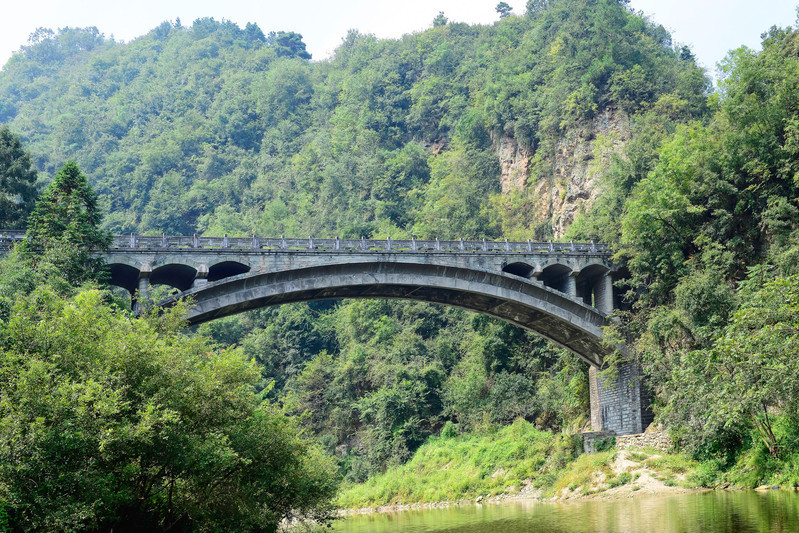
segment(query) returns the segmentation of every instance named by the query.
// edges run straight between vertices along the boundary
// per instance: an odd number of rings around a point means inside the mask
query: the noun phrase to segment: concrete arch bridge
[[[603,331],[618,300],[613,283],[619,275],[606,245],[591,243],[384,240],[199,237],[149,237],[132,235],[115,237],[112,247],[103,254],[110,268],[112,284],[125,288],[135,297],[145,301],[152,285],[169,285],[177,291],[170,301],[191,296],[194,302],[187,318],[192,325],[256,308],[292,302],[347,298],[400,298],[450,305],[493,316],[534,332],[575,353],[590,364],[592,429],[625,434],[641,432],[651,420],[636,364],[621,364],[618,378],[612,383],[601,383],[595,372],[614,349],[603,343]]]

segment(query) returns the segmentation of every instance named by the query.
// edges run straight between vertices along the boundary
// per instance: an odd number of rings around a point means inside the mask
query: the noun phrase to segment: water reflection
[[[369,515],[350,518],[336,523],[334,529],[335,533],[385,533],[392,532],[415,533],[520,533],[525,532],[548,533],[724,533],[799,532],[799,494],[787,491],[754,492],[750,491],[698,493],[651,497],[644,496],[620,500],[555,503],[540,503],[529,501],[452,507],[448,509],[433,509]]]

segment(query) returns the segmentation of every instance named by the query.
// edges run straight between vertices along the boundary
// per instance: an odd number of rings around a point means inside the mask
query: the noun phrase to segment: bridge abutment
[[[604,379],[598,375],[597,367],[591,366],[589,370],[591,425],[593,431],[607,431],[620,435],[642,433],[653,420],[653,416],[649,406],[651,399],[643,381],[643,377],[639,364],[634,361],[626,361],[617,365],[617,373],[615,378]]]
[[[649,405],[651,400],[644,384],[640,365],[634,361],[623,361],[618,364],[615,378],[605,379],[598,376],[598,369],[592,365],[589,370],[590,409],[592,431],[609,431],[620,435],[641,433],[652,421],[653,417]],[[609,270],[596,280],[593,290],[594,306],[608,315],[614,311],[613,278]]]

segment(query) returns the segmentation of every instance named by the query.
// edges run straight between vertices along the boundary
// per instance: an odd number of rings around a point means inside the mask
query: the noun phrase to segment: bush
[[[307,517],[325,519],[330,515],[329,501],[335,490],[331,461],[309,444],[292,422],[254,394],[259,371],[236,350],[219,350],[202,338],[183,334],[183,309],[179,308],[137,319],[103,305],[101,292],[87,289],[66,300],[44,286],[16,302],[7,321],[0,323],[0,483],[11,529],[29,531],[54,530],[179,531],[202,529],[233,531],[275,531],[282,519]]]

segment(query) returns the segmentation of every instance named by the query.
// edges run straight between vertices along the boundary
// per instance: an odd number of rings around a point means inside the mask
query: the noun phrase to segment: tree
[[[0,129],[0,228],[11,229],[19,229],[24,227],[25,220],[32,208],[37,192],[35,184],[37,176],[36,171],[33,167],[30,155],[24,150],[18,136],[13,133],[8,126],[4,125]]]
[[[8,320],[0,323],[0,444],[0,529],[16,531],[276,531],[282,520],[329,518],[329,501],[335,492],[334,471],[330,458],[321,454],[293,423],[253,391],[259,371],[239,350],[224,350],[210,344],[208,340],[184,333],[184,307],[132,319],[128,313],[104,305],[101,291],[87,289],[68,299],[60,298],[46,285],[17,301]]]
[[[448,20],[443,11],[440,11],[433,21],[433,27],[439,27],[444,26],[447,24]]]
[[[547,8],[549,4],[549,0],[528,0],[526,7],[528,15],[534,15],[541,12]]]
[[[500,18],[505,18],[511,14],[512,8],[510,5],[503,1],[498,3],[495,9],[500,16]]]
[[[92,279],[101,281],[104,276],[104,263],[100,258],[91,257],[93,253],[106,249],[111,243],[111,234],[99,228],[103,216],[98,205],[98,197],[74,161],[69,161],[61,169],[43,193],[29,219],[26,238],[23,244],[23,251],[34,265],[48,264],[60,270],[62,277],[75,286]]]
[[[782,413],[796,421],[799,396],[799,360],[795,357],[799,346],[799,275],[763,281],[765,268],[754,268],[749,279],[742,283],[741,296],[744,301],[727,325],[719,331],[710,348],[685,353],[680,364],[673,369],[671,382],[674,390],[664,414],[667,418],[687,429],[687,436],[694,441],[700,441],[704,427],[717,428],[715,433],[753,426],[773,457],[781,456],[783,443],[773,421],[776,413]]]
[[[288,32],[281,31],[277,32],[270,32],[266,40],[267,45],[273,47],[279,57],[298,57],[302,59],[311,59],[311,54],[307,52],[306,45],[302,40],[302,35],[294,32]]]

